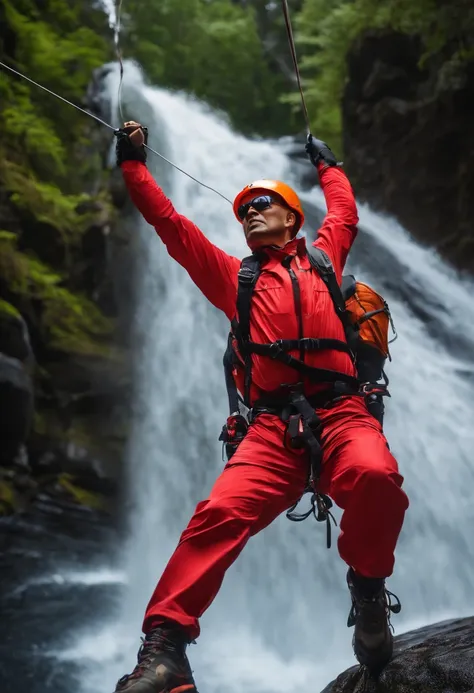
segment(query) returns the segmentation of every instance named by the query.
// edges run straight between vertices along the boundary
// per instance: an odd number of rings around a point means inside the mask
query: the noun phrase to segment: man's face
[[[255,190],[248,193],[242,200],[241,206],[255,201],[255,206],[250,205],[242,222],[247,243],[252,249],[267,245],[273,245],[282,246],[293,237],[293,228],[296,221],[296,215],[285,206],[283,201],[266,191]]]

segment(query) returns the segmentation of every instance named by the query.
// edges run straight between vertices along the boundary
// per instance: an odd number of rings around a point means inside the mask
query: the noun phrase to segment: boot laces
[[[144,671],[151,663],[152,657],[160,652],[178,652],[180,647],[177,641],[171,637],[168,631],[157,628],[146,634],[145,638],[141,637],[142,644],[138,652],[137,659],[137,664],[131,674],[126,674],[119,680],[118,685],[122,685],[132,679],[140,678]]]
[[[388,590],[384,587],[380,593],[371,598],[363,597],[356,595],[351,589],[352,605],[349,615],[347,624],[349,628],[355,625],[357,617],[363,607],[369,604],[374,604],[382,602],[384,607],[388,625],[392,632],[395,632],[391,620],[391,614],[398,614],[401,610],[401,604],[399,598],[393,593]],[[395,599],[395,603],[391,602]]]

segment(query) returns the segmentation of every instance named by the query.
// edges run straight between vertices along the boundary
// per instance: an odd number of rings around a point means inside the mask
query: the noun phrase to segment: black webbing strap
[[[312,499],[312,510],[303,517],[297,515],[294,511],[296,504],[287,511],[287,519],[299,521],[306,518],[312,511],[317,521],[326,521],[327,537],[327,549],[331,547],[331,530],[330,519],[335,520],[330,511],[332,503],[328,497],[318,493],[317,487],[321,471],[323,453],[320,440],[322,425],[321,420],[301,390],[295,389],[290,394],[289,401],[298,413],[289,417],[287,435],[289,436],[292,447],[305,447],[309,454],[310,472],[309,487],[314,491]]]
[[[294,271],[291,267],[292,256],[288,255],[283,259],[282,264],[287,270],[289,274],[292,286],[294,299],[295,311],[298,327],[298,340],[302,340],[304,335],[303,326],[303,319],[301,297],[301,291],[297,277]],[[298,346],[300,352],[299,357],[299,361],[304,361],[305,351],[303,345]]]
[[[295,510],[301,498],[286,511],[286,518],[294,522],[300,522],[305,520],[312,514],[318,522],[326,521],[326,545],[329,550],[331,547],[331,529],[330,520],[332,520],[337,527],[337,522],[330,510],[333,505],[332,500],[326,494],[316,493],[313,492],[311,498],[311,506],[308,511],[301,513],[296,513]],[[309,487],[308,492],[313,491]]]
[[[245,403],[250,402],[252,359],[251,353],[247,347],[250,337],[250,322],[251,302],[253,291],[261,270],[261,259],[258,255],[254,254],[243,259],[241,265],[238,276],[237,310],[239,321],[232,320],[232,328],[238,342],[245,364],[244,389],[244,399]]]
[[[275,350],[281,350],[285,352],[291,351],[299,349],[305,352],[321,350],[335,350],[347,353],[351,353],[350,349],[346,342],[330,338],[301,338],[303,339],[283,340],[277,340],[276,342],[265,344],[261,343],[249,342],[246,347],[255,353],[262,355],[266,355],[273,357]]]
[[[358,321],[359,325],[360,325],[366,321],[369,320],[376,315],[382,313],[386,313],[388,316],[388,312],[386,308],[385,307],[366,312]]]
[[[359,383],[356,377],[337,371],[310,366],[281,349],[278,342],[268,345],[262,345],[254,343],[247,345],[251,350],[252,353],[263,355],[267,355],[276,360],[296,370],[302,375],[315,382],[324,382],[333,383],[339,381],[352,385],[357,392]]]
[[[256,255],[252,255],[243,259],[238,274],[237,312],[239,317],[240,337],[244,342],[248,342],[250,335],[250,308],[253,291],[261,270],[261,259]]]
[[[223,361],[226,387],[227,391],[229,407],[229,413],[232,414],[239,412],[239,397],[237,388],[233,376],[233,362],[234,354],[232,346],[232,334],[229,334],[227,348],[224,354]]]
[[[351,320],[346,308],[345,300],[340,287],[331,261],[326,253],[321,249],[312,245],[307,248],[309,261],[326,285],[333,302],[336,312],[342,323],[344,330],[347,342],[353,354],[355,354],[358,336],[357,332]]]

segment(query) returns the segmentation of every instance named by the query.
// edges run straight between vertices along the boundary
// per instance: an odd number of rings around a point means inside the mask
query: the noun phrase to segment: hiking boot
[[[147,634],[138,653],[138,663],[131,674],[123,676],[117,683],[115,693],[197,693],[190,665],[185,650],[188,642],[182,630],[174,626],[161,626],[153,629]]]
[[[355,655],[360,664],[367,666],[371,673],[378,674],[392,658],[393,644],[392,627],[390,621],[390,612],[399,613],[401,609],[400,601],[396,596],[385,589],[385,581],[381,579],[366,578],[357,575],[350,568],[346,576],[352,600],[352,606],[347,623],[348,627],[355,626],[353,638],[353,647]],[[392,605],[391,598],[395,599],[396,603]]]

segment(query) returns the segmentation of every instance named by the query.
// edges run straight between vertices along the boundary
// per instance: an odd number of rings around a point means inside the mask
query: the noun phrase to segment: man
[[[244,342],[238,320],[245,320],[237,309],[239,261],[213,245],[192,222],[177,212],[146,168],[145,131],[133,120],[117,132],[117,161],[134,204],[163,241],[171,257],[181,264],[208,300],[232,321],[235,379],[240,392],[246,391],[247,405],[256,409],[250,427],[206,499],[199,503],[148,604],[143,626],[145,637],[134,671],[117,682],[117,693],[179,693],[196,690],[185,647],[199,635],[199,619],[215,598],[226,572],[250,538],[298,500],[306,487],[309,465],[305,450],[292,448],[287,441],[288,426],[283,418],[257,403],[285,400],[302,381],[304,396],[321,423],[320,436],[323,457],[318,492],[329,494],[343,510],[338,548],[342,558],[349,566],[347,579],[353,605],[347,625],[355,625],[353,643],[357,660],[377,672],[391,659],[393,643],[389,622],[391,604],[384,580],[393,572],[394,551],[408,504],[396,461],[390,452],[380,424],[368,413],[364,398],[355,393],[335,397],[331,384],[311,377],[311,373],[338,373],[341,380],[351,381],[357,376],[342,324],[325,283],[309,261],[304,239],[295,238],[305,219],[297,194],[282,182],[262,180],[245,187],[236,198],[233,209],[242,226],[248,246],[261,261],[261,272],[253,288],[249,324],[251,341]],[[357,232],[357,212],[351,185],[327,144],[310,137],[305,148],[318,171],[328,210],[314,245],[327,253],[340,283],[346,258]],[[304,362],[303,375],[287,364],[258,351],[260,346],[282,340],[300,340],[292,352]],[[310,342],[326,343],[326,347],[313,352],[302,347]],[[251,343],[254,350],[250,357],[241,351]]]

